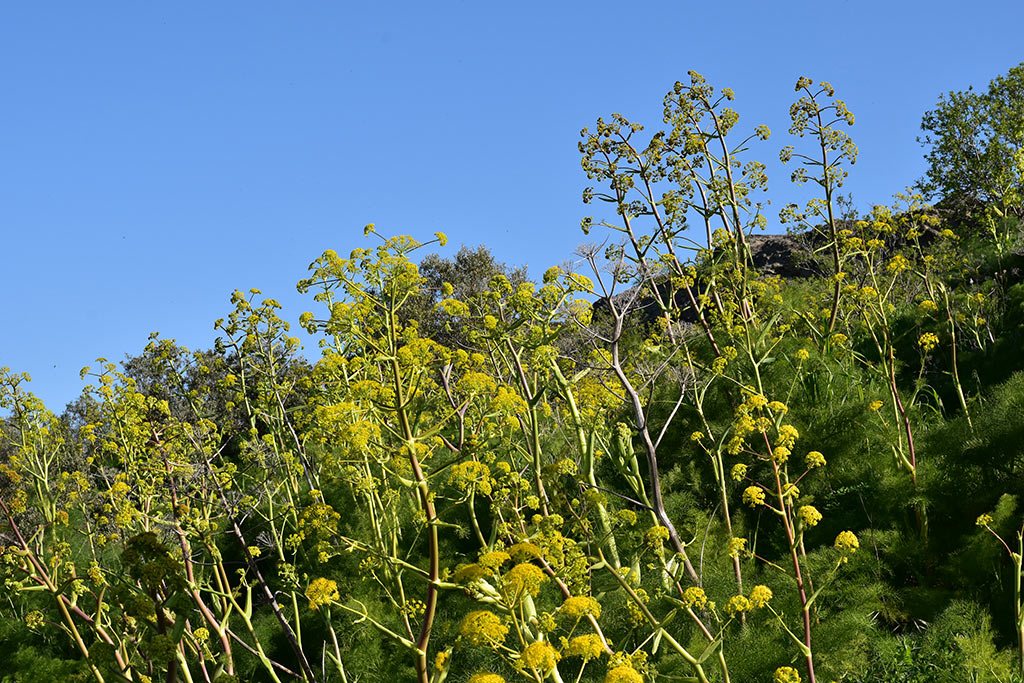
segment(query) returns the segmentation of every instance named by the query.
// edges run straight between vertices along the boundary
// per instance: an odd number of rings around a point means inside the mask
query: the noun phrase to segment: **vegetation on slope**
[[[0,527],[4,589],[0,626],[4,680],[391,681],[498,683],[502,681],[1021,681],[1024,671],[1021,579],[1024,285],[1020,273],[1023,65],[995,81],[987,94],[952,93],[924,118],[931,168],[923,188],[947,198],[936,211],[910,191],[864,216],[853,215],[838,194],[858,152],[847,131],[854,116],[828,83],[799,79],[791,112],[793,145],[781,149],[796,182],[811,182],[822,190],[807,206],[785,205],[802,276],[786,280],[756,265],[753,233],[764,227],[764,166],[746,155],[771,137],[765,126],[741,130],[729,89],[716,90],[695,72],[665,97],[665,128],[651,134],[618,114],[583,131],[579,147],[590,187],[583,200],[606,208],[610,218],[584,218],[583,231],[605,230],[601,245],[582,246],[575,270],[550,268],[538,284],[496,262],[485,249],[416,261],[425,245],[409,237],[383,238],[367,225],[368,248],[322,254],[299,285],[320,307],[299,320],[322,350],[315,364],[304,361],[275,300],[236,291],[216,348],[195,353],[155,336],[140,356],[83,370],[94,383],[58,417],[30,393],[26,374],[0,373]]]

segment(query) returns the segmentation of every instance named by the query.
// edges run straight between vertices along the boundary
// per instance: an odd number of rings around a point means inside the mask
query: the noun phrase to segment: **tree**
[[[971,87],[964,91],[951,92],[940,97],[935,109],[925,113],[921,126],[925,134],[917,139],[929,150],[925,156],[929,166],[919,186],[928,195],[940,197],[958,212],[966,213],[984,205],[994,207],[998,215],[1024,217],[1024,62],[990,82],[987,92],[977,92]]]
[[[491,279],[497,275],[504,275],[515,288],[529,280],[525,266],[511,267],[496,260],[488,247],[481,245],[475,248],[462,246],[453,258],[444,258],[437,254],[428,254],[419,262],[419,273],[424,279],[423,286],[408,304],[404,315],[406,319],[415,319],[419,324],[421,334],[448,346],[459,347],[457,340],[461,337],[456,331],[444,329],[446,318],[434,309],[441,300],[451,297],[463,301],[472,300],[488,290]],[[446,284],[451,286],[451,292],[446,294]]]

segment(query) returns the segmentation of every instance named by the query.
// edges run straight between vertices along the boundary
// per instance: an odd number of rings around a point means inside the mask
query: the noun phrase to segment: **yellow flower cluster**
[[[340,520],[340,515],[329,505],[322,502],[316,502],[305,509],[299,521],[300,534],[307,536],[311,531],[319,537],[327,537],[337,532],[337,525]]]
[[[765,491],[757,486],[750,486],[745,489],[742,495],[742,501],[753,508],[765,504]]]
[[[484,645],[492,647],[496,647],[503,642],[509,630],[507,626],[503,624],[498,616],[486,610],[469,612],[463,619],[459,628],[461,636],[473,645]]]
[[[878,294],[877,290],[870,286],[862,287],[859,293],[860,297],[866,300],[874,300],[878,298]]]
[[[728,555],[733,558],[737,558],[741,556],[745,550],[747,541],[747,538],[738,538],[734,537],[730,539],[728,549]]]
[[[471,564],[459,566],[456,571],[452,574],[451,580],[455,583],[462,584],[467,584],[487,578],[494,574],[494,570],[478,563],[471,563]]]
[[[791,425],[786,424],[779,427],[775,445],[790,449],[794,447],[796,439],[799,438],[799,433],[797,429]]]
[[[702,588],[694,586],[686,589],[683,596],[683,601],[689,608],[698,609],[703,609],[709,602],[706,593]]]
[[[535,544],[527,541],[514,544],[508,548],[508,553],[516,562],[522,562],[543,557],[543,550]]]
[[[599,619],[601,613],[601,605],[594,598],[587,596],[574,596],[565,600],[560,609],[560,613],[572,619],[579,619],[589,615]]]
[[[467,371],[456,385],[456,390],[462,394],[489,394],[495,391],[497,386],[494,379],[489,375],[485,373],[473,371]]]
[[[756,585],[751,591],[748,599],[752,608],[760,608],[766,606],[773,597],[773,592],[767,586],[761,585]]]
[[[636,513],[632,510],[627,510],[620,510],[615,514],[621,521],[630,526],[635,525],[637,521],[637,517]]]
[[[541,584],[547,581],[548,577],[541,569],[534,565],[526,563],[522,563],[514,566],[502,579],[502,587],[509,598],[513,600],[517,600],[527,593],[534,597],[538,595]]]
[[[559,653],[552,647],[550,643],[543,641],[538,641],[527,645],[520,655],[521,662],[527,667],[545,677],[556,667],[560,657]]]
[[[835,539],[834,546],[845,554],[853,554],[859,547],[859,542],[856,536],[853,532],[847,530],[839,533]]]
[[[509,553],[502,551],[491,551],[481,555],[478,561],[479,565],[492,571],[498,570],[503,564],[511,559]]]
[[[401,609],[401,612],[412,617],[416,617],[425,613],[426,605],[423,601],[416,599],[412,599],[405,602]]]
[[[506,683],[506,679],[498,674],[480,672],[475,674],[469,679],[469,683]]]
[[[474,489],[486,496],[492,493],[494,481],[491,477],[489,467],[485,464],[475,460],[468,460],[451,467],[449,474],[449,481],[461,491],[467,491]]]
[[[628,600],[626,604],[630,620],[635,626],[639,626],[647,621],[647,615],[641,607],[636,601]],[[650,599],[646,591],[642,588],[637,588],[635,591],[637,597],[641,603],[647,604]]]
[[[645,542],[651,546],[660,547],[664,541],[668,540],[669,536],[669,532],[667,528],[661,525],[657,525],[649,528],[645,535]]]
[[[775,670],[773,677],[773,683],[801,683],[801,679],[797,670],[791,667],[785,666]]]
[[[900,273],[908,269],[910,265],[907,259],[902,254],[896,254],[889,262],[886,269],[891,273],[896,274]]]
[[[337,585],[335,581],[323,578],[316,578],[309,586],[306,592],[306,596],[310,603],[311,609],[316,610],[323,605],[327,605],[334,601],[338,600],[340,597]]]
[[[755,409],[766,407],[768,404],[768,400],[763,395],[756,393],[749,396],[746,402],[749,407]]]
[[[724,611],[728,614],[733,615],[749,611],[752,607],[750,600],[746,597],[742,595],[736,595],[729,598],[724,607]]]
[[[722,348],[722,354],[712,362],[712,371],[716,374],[723,374],[729,362],[735,359],[737,355],[737,352],[735,348],[731,346],[727,346]]]
[[[933,333],[929,333],[922,334],[918,340],[918,344],[925,353],[929,352],[937,346],[939,342],[938,337]]]
[[[804,505],[798,509],[797,514],[800,521],[807,527],[812,527],[818,524],[821,520],[823,518],[820,512],[814,507],[810,505]]]
[[[641,674],[631,667],[625,666],[621,666],[610,670],[606,676],[605,683],[643,683],[643,678]]]
[[[587,660],[599,658],[605,651],[604,645],[600,636],[593,634],[588,634],[573,638],[564,649],[565,656],[577,656]]]
[[[823,455],[823,454],[818,451],[810,451],[805,457],[805,463],[808,469],[812,469],[826,465],[826,460]]]

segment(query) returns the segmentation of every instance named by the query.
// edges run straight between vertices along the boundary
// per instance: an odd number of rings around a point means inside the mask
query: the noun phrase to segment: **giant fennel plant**
[[[501,273],[460,299],[448,282],[432,293],[415,263],[422,249],[448,238],[385,237],[367,225],[367,245],[345,256],[326,250],[299,285],[320,307],[298,321],[320,346],[319,359],[307,368],[277,302],[255,290],[235,292],[215,353],[193,353],[155,336],[146,351],[153,380],[142,383],[101,358],[75,420],[58,418],[27,390],[27,377],[4,370],[0,380],[4,461],[0,466],[5,616],[69,642],[96,681],[415,680],[421,683],[529,681],[852,681],[868,669],[865,640],[849,636],[888,608],[881,582],[885,538],[929,543],[927,483],[920,481],[920,433],[946,408],[933,384],[947,381],[970,428],[973,399],[957,349],[984,352],[999,305],[965,286],[965,248],[915,196],[856,220],[840,216],[837,192],[857,151],[845,130],[854,117],[829,84],[800,78],[791,114],[796,141],[781,156],[800,164],[792,179],[817,183],[823,196],[782,210],[782,219],[803,227],[818,282],[800,288],[757,269],[753,235],[766,225],[765,166],[745,155],[771,138],[766,126],[744,128],[731,104],[736,95],[693,73],[664,98],[664,129],[652,133],[618,113],[583,130],[579,148],[590,186],[583,199],[609,213],[584,219],[583,231],[605,230],[603,244],[582,246],[574,266],[548,269],[539,283],[513,282]],[[880,480],[905,497],[880,510],[846,511],[834,503],[859,485],[825,444],[820,415],[841,407],[888,447]],[[439,301],[430,321],[447,343],[423,333],[413,310],[425,300]],[[1020,633],[1019,556],[1004,542],[1016,569],[1015,612]],[[906,515],[876,530],[874,520],[894,507]],[[695,222],[704,234],[696,241],[685,230]]]

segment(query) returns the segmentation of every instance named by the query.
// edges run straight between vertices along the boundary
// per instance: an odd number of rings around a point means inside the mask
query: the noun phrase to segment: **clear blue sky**
[[[787,111],[798,75],[831,80],[858,118],[852,133],[862,153],[846,186],[861,207],[883,202],[921,175],[923,164],[916,138],[921,115],[943,91],[981,85],[1024,59],[1020,37],[1024,8],[1020,0],[957,2],[642,2],[535,2],[76,2],[7,2],[0,7],[0,199],[2,322],[0,364],[33,374],[33,390],[58,412],[82,387],[77,370],[100,356],[116,359],[141,350],[151,330],[195,348],[213,343],[212,321],[228,313],[231,290],[256,286],[284,303],[290,320],[314,305],[293,290],[311,260],[328,247],[343,252],[365,244],[361,227],[372,221],[385,234],[448,232],[452,247],[485,243],[505,262],[529,265],[533,274],[568,258],[580,241],[583,177],[576,148],[580,128],[614,111],[656,126],[663,94],[691,68],[736,91],[741,126],[769,125],[775,135],[753,152],[768,164],[773,213],[792,196],[787,174],[773,160],[787,140]]]

